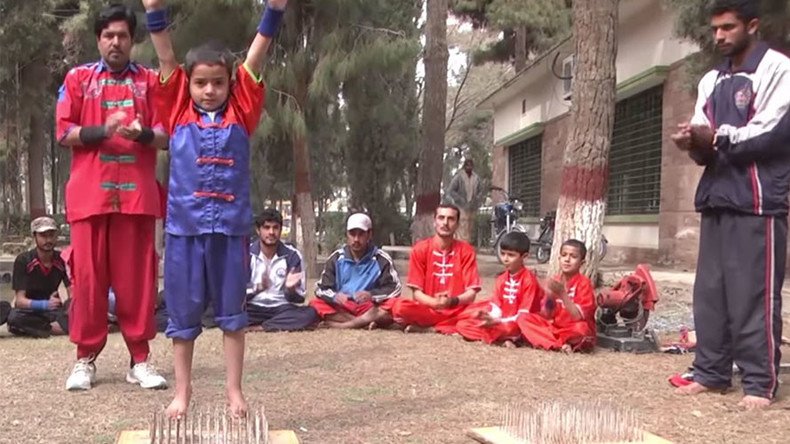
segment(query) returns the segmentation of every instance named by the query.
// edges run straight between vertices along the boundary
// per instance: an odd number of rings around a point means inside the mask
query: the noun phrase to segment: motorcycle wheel
[[[536,259],[538,263],[543,264],[548,262],[550,258],[551,250],[551,245],[541,245],[538,249],[536,253]]]
[[[602,261],[605,257],[607,252],[608,243],[608,240],[602,233],[601,244],[600,258]]]

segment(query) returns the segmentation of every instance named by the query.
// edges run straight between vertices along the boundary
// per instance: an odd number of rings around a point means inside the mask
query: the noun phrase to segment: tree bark
[[[606,204],[605,200],[608,184],[608,158],[614,121],[616,82],[616,60],[617,46],[616,31],[618,20],[618,0],[598,0],[594,1],[575,1],[572,8],[576,61],[573,81],[570,131],[563,159],[562,182],[557,214],[550,273],[554,276],[558,271],[558,259],[561,242],[573,238],[581,240],[587,245],[588,255],[584,273],[591,277],[596,274],[600,260],[601,235]]]
[[[445,138],[448,52],[447,43],[447,29],[446,25],[448,4],[448,0],[427,0],[426,44],[424,60],[425,74],[424,106],[422,116],[422,149],[419,156],[416,190],[416,212],[411,229],[413,241],[430,236],[433,232],[432,223],[433,213],[440,202],[440,193],[443,168],[442,164]]]
[[[30,129],[29,148],[27,160],[28,177],[29,205],[29,211],[31,219],[46,215],[46,209],[44,183],[44,157],[46,141],[45,135],[46,129],[44,122],[45,116],[40,112],[33,111],[30,115]]]
[[[47,148],[46,144],[47,126],[47,108],[39,96],[50,84],[50,74],[46,65],[42,61],[48,59],[48,54],[36,52],[33,62],[25,66],[21,71],[22,93],[24,97],[19,110],[20,116],[27,126],[30,132],[28,137],[27,164],[28,181],[27,210],[32,218],[46,215],[46,203],[44,181],[44,159]]]
[[[527,26],[521,26],[516,28],[515,33],[515,57],[514,66],[517,73],[521,71],[526,67],[527,61]]]
[[[293,149],[295,172],[296,205],[295,210],[299,217],[303,242],[299,247],[303,255],[304,269],[307,277],[312,278],[317,276],[316,271],[317,245],[315,234],[316,230],[315,219],[311,189],[309,148],[305,137],[296,135],[293,141]],[[294,221],[292,217],[292,229],[295,229]]]

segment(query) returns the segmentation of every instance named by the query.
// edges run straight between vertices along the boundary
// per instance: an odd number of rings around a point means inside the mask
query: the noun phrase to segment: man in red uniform
[[[135,14],[123,5],[112,5],[103,9],[93,25],[102,60],[70,69],[59,92],[56,114],[57,137],[61,145],[72,148],[71,174],[66,189],[67,220],[71,225],[75,281],[70,323],[70,338],[77,346],[77,362],[65,385],[68,390],[88,390],[95,379],[95,360],[106,343],[109,287],[117,294],[116,311],[119,324],[131,356],[131,367],[126,376],[127,381],[148,388],[165,388],[167,383],[148,362],[150,341],[155,335],[154,310],[157,282],[157,266],[154,245],[155,219],[163,214],[159,186],[155,177],[157,149],[167,147],[167,137],[152,110],[151,91],[157,79],[157,73],[129,61],[136,24]]]
[[[474,300],[481,288],[474,248],[466,242],[454,238],[459,223],[460,211],[456,206],[449,204],[442,204],[436,210],[434,217],[435,236],[417,242],[412,248],[406,285],[412,289],[412,299],[400,298],[393,307],[393,317],[396,322],[404,327],[404,332],[433,330],[445,334],[456,333],[456,325],[462,314]]]

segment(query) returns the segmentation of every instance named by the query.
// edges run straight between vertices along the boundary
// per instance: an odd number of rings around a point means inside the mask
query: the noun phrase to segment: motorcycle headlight
[[[517,200],[515,200],[514,203],[514,207],[517,211],[521,211],[523,208],[523,203]]]

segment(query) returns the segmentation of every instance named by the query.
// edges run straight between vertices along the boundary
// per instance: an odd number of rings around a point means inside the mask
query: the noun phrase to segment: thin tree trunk
[[[158,181],[166,190],[169,184],[169,151],[159,151],[157,154],[157,160],[155,173]],[[165,246],[165,237],[164,228],[165,218],[157,220],[155,228],[155,249],[163,265],[164,250]]]
[[[58,214],[58,157],[57,144],[55,140],[55,128],[54,119],[50,118],[49,121],[50,130],[49,128],[50,156],[50,170],[51,192],[51,214]]]
[[[448,54],[446,25],[448,4],[448,0],[427,0],[426,46],[424,59],[425,71],[425,89],[422,119],[422,149],[419,156],[416,190],[416,212],[411,229],[413,241],[430,236],[433,232],[432,223],[433,212],[440,202],[440,191],[443,168],[442,164],[445,138]]]
[[[306,276],[310,278],[315,277],[317,250],[315,217],[311,189],[309,148],[305,137],[296,135],[293,141],[293,150],[296,180],[295,184],[296,194],[296,212],[300,218],[303,242],[300,247],[305,265]]]
[[[44,123],[45,117],[40,110],[33,110],[30,114],[30,129],[29,148],[27,160],[28,177],[29,205],[29,211],[31,219],[46,215],[45,193],[44,186],[44,157],[46,140],[45,136],[46,128]]]
[[[515,61],[514,66],[516,72],[520,72],[526,67],[527,59],[527,26],[521,26],[516,28],[515,33]]]
[[[576,61],[572,91],[571,130],[564,154],[561,191],[558,205],[557,222],[552,250],[551,275],[558,273],[558,255],[562,241],[573,238],[586,242],[588,249],[587,263],[584,271],[589,276],[594,276],[597,271],[600,259],[601,234],[606,204],[605,200],[608,184],[608,158],[614,122],[616,75],[615,65],[617,49],[616,29],[618,20],[618,0],[575,1],[572,8]]]
[[[29,125],[29,131],[27,159],[28,183],[28,210],[32,219],[46,214],[46,206],[44,168],[44,159],[47,148],[46,143],[48,108],[38,95],[50,85],[51,75],[46,65],[40,61],[49,58],[47,53],[37,53],[35,59],[41,59],[27,65],[22,71],[25,100],[19,114],[24,117]]]

